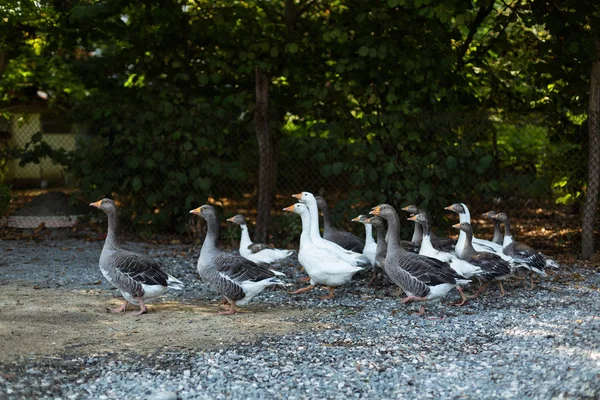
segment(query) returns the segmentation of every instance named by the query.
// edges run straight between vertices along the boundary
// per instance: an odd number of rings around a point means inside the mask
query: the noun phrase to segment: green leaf
[[[293,54],[298,52],[298,45],[295,43],[291,43],[287,44],[286,48],[288,52]]]
[[[363,46],[359,48],[358,53],[361,57],[365,57],[369,55],[369,48],[365,46]]]
[[[574,41],[569,44],[568,49],[570,53],[577,53],[579,48],[579,42]]]
[[[332,171],[333,175],[337,175],[341,174],[344,170],[345,168],[345,164],[342,162],[336,162],[332,164]]]
[[[270,53],[271,57],[277,57],[279,54],[279,49],[277,47],[273,47],[270,49]]]
[[[396,7],[398,4],[398,0],[388,0],[388,6],[392,8]]]
[[[136,176],[136,177],[133,178],[131,183],[133,191],[136,192],[137,192],[143,187],[142,182],[140,178]]]
[[[128,156],[126,160],[128,168],[134,169],[138,168],[140,160],[140,158],[136,156]]]
[[[446,160],[446,166],[447,168],[452,170],[457,168],[457,161],[455,157],[450,155],[449,155]]]

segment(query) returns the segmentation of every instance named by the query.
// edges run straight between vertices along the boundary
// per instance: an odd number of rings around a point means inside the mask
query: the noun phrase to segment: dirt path
[[[110,292],[92,290],[71,290],[37,289],[32,285],[10,283],[0,286],[0,360],[8,360],[20,355],[47,355],[59,353],[73,354],[114,352],[133,350],[146,354],[165,348],[189,348],[202,349],[252,340],[264,334],[281,334],[307,327],[288,321],[289,317],[299,317],[315,311],[275,308],[258,305],[248,307],[241,313],[231,316],[216,315],[219,307],[215,304],[164,302],[150,305],[150,313],[137,317],[107,313],[107,307],[115,308],[122,300],[113,298]]]

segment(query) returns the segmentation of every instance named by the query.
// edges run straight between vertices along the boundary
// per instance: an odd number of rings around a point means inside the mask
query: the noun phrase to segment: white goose
[[[293,253],[291,250],[276,249],[266,244],[258,243],[253,243],[249,236],[249,232],[245,218],[243,215],[239,214],[226,220],[235,223],[239,225],[241,229],[241,234],[239,250],[240,255],[247,259],[257,263],[266,263],[270,264],[288,257]]]
[[[469,278],[475,275],[483,272],[481,268],[457,257],[456,254],[438,250],[433,247],[431,240],[430,227],[428,217],[423,213],[419,213],[407,219],[413,221],[422,226],[422,239],[419,254],[420,255],[431,257],[449,263],[451,268],[463,276]]]
[[[365,242],[364,247],[362,253],[369,261],[374,268],[375,263],[377,244],[372,233],[373,228],[369,221],[369,216],[364,215],[360,215],[352,220],[353,221],[362,223],[365,227]]]
[[[312,243],[317,247],[332,252],[347,262],[356,267],[369,265],[369,260],[362,254],[347,250],[333,242],[323,239],[321,236],[319,228],[318,209],[315,196],[309,192],[302,192],[291,196],[297,199],[307,207],[310,215],[310,235]]]
[[[364,268],[354,266],[339,257],[330,251],[316,246],[313,242],[310,234],[311,224],[311,216],[307,207],[304,204],[298,203],[283,209],[285,211],[293,212],[300,215],[302,222],[302,230],[298,255],[298,260],[309,276],[310,280],[310,285],[294,292],[291,294],[299,294],[314,289],[316,285],[324,285],[329,291],[328,295],[321,297],[328,300],[334,296],[334,287],[348,283],[356,272],[360,271]]]

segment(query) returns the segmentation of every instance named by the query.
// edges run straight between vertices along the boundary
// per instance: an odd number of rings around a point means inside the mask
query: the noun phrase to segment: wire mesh
[[[423,116],[417,120],[419,133],[433,154],[426,168],[445,170],[448,176],[444,179],[432,179],[424,174],[411,177],[417,187],[422,182],[429,182],[434,193],[443,192],[449,202],[464,202],[472,207],[472,215],[482,236],[491,235],[491,224],[478,215],[491,209],[509,211],[516,233],[547,253],[568,249],[578,254],[581,241],[581,206],[587,183],[587,161],[588,137],[586,116],[563,121],[546,115],[478,115],[436,114]],[[280,215],[281,208],[292,203],[291,194],[305,189],[324,196],[329,202],[334,223],[362,235],[363,228],[350,223],[350,219],[376,205],[361,201],[356,193],[372,192],[371,198],[380,198],[399,207],[413,201],[418,203],[424,200],[423,196],[403,196],[403,187],[398,187],[399,197],[381,190],[378,185],[379,173],[359,183],[354,179],[371,157],[367,154],[357,155],[350,139],[337,137],[326,138],[318,135],[297,138],[281,137],[275,143],[276,179],[274,204],[269,230],[269,241],[276,242],[297,240],[298,224],[293,224]],[[68,151],[83,151],[77,147],[78,133],[69,123],[42,113],[14,114],[8,125],[0,126],[1,147],[24,147],[38,132],[51,147]],[[245,213],[251,222],[256,216],[258,173],[258,148],[255,144],[247,147],[243,160],[228,160],[228,162],[242,162],[248,178],[243,181],[212,181],[212,201],[221,205],[226,215]],[[20,164],[20,160],[9,160],[4,166],[4,180],[12,185],[13,190],[37,188],[77,188],[78,183],[72,179],[64,166],[44,157],[39,163]],[[453,163],[466,153],[474,154],[475,149],[481,161],[481,154],[489,156],[481,167],[484,171],[478,172],[479,164],[466,173]],[[455,218],[436,209],[438,232],[453,234],[450,226]],[[234,155],[241,144],[250,140],[247,132],[241,132],[228,141],[233,150],[229,153]],[[402,171],[413,173],[410,161],[396,160],[399,177],[406,179]],[[398,144],[409,136],[412,128],[409,124],[398,136]],[[599,174],[600,157],[595,153],[593,173]],[[440,137],[446,138],[444,143],[435,141]],[[235,237],[235,233],[226,231],[225,235]],[[164,186],[164,182],[156,181],[157,187]],[[375,165],[380,156],[391,156],[376,154]],[[202,229],[190,225],[189,230]],[[351,192],[356,194],[348,201]],[[447,185],[454,185],[449,192]]]

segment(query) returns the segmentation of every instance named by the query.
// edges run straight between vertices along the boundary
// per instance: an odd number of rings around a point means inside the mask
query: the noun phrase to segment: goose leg
[[[300,294],[311,290],[315,288],[315,285],[310,285],[304,288],[299,289],[293,292],[290,292],[290,294]]]
[[[226,311],[219,311],[219,314],[224,315],[231,315],[236,313],[236,311],[235,306],[236,302],[231,300],[229,309]]]
[[[298,281],[301,282],[309,282],[310,280],[310,276],[306,276],[308,277],[299,278]]]
[[[487,282],[485,283],[479,287],[479,288],[473,295],[467,296],[467,299],[473,299],[478,297],[481,293],[489,284],[489,282]]]
[[[121,306],[110,310],[111,312],[116,313],[120,313],[125,311],[127,307],[128,303],[128,301],[125,301]]]
[[[323,286],[329,290],[329,293],[326,295],[321,297],[321,299],[332,299],[334,296],[334,287],[331,287]]]
[[[456,286],[456,288],[460,295],[462,301],[453,303],[450,303],[451,306],[460,306],[464,305],[467,301],[468,300],[461,288],[460,286]]]
[[[530,286],[529,288],[532,289],[534,288],[533,273],[534,272],[530,272],[529,276]]]
[[[142,298],[137,298],[138,302],[139,302],[140,310],[135,312],[130,313],[129,315],[134,316],[138,316],[144,314],[148,312],[148,310],[143,301]]]
[[[505,291],[503,287],[503,285],[501,281],[498,281],[498,282],[500,289],[500,297],[504,297],[505,293]]]
[[[400,302],[405,303],[407,303],[411,301],[423,301],[428,299],[425,297],[424,297],[409,296],[405,298]]]
[[[378,277],[378,271],[376,267],[374,267],[373,270],[372,276],[371,280],[367,283],[367,286],[370,287],[375,286],[375,283]]]

